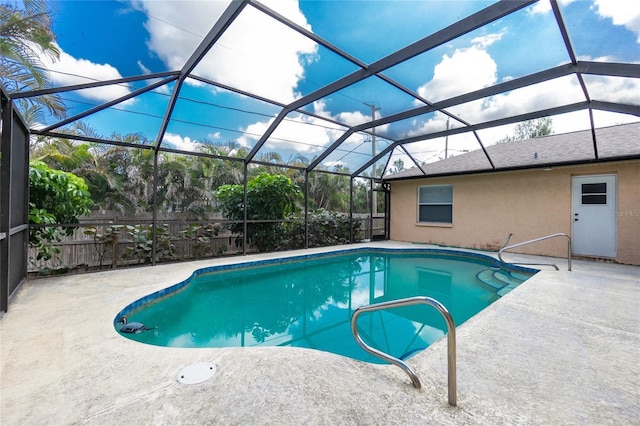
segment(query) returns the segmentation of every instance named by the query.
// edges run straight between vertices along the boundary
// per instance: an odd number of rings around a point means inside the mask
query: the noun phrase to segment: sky
[[[207,143],[235,143],[250,149],[285,105],[357,70],[357,66],[273,19],[251,6],[247,6],[193,71],[194,75],[260,96],[274,104],[218,88],[188,78],[183,85],[162,145],[192,152]],[[55,86],[180,70],[226,8],[228,1],[170,1],[152,0],[92,1],[52,1],[54,30],[61,55],[55,63],[43,57]],[[544,0],[384,71],[386,75],[432,103],[570,62],[548,1]],[[350,1],[266,0],[261,3],[368,65],[485,7],[488,1],[416,1],[354,0]],[[355,134],[323,162],[324,167],[345,166],[354,170],[394,140],[490,120],[585,100],[576,76],[570,76],[449,108],[454,119],[437,112],[377,128],[374,148],[371,135]],[[374,76],[302,107],[314,116],[290,113],[258,154],[277,152],[286,161],[300,155],[312,159],[347,130],[333,121],[354,125],[417,107],[424,104]],[[640,63],[640,3],[626,0],[567,0],[559,1],[578,60]],[[173,87],[172,83],[83,119],[101,135],[139,133],[155,142]],[[639,105],[640,81],[631,78],[584,76],[592,99]],[[63,93],[71,116],[127,94],[158,80],[147,81]],[[405,148],[419,161],[433,161],[443,157],[446,143],[448,156],[480,147],[476,138],[467,134],[409,144]],[[586,111],[552,117],[555,134],[589,128]],[[597,127],[637,121],[637,117],[595,111],[594,118]],[[514,132],[513,125],[477,132],[486,146]],[[399,158],[411,163],[403,152],[396,151],[390,163]]]

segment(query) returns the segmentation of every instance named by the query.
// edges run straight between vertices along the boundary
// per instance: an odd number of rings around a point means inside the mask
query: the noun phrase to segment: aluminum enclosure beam
[[[586,102],[579,102],[573,104],[541,110],[533,112],[475,124],[472,126],[474,131],[500,126],[543,117],[581,110],[591,107],[597,109],[604,109],[606,106],[619,105],[615,104],[601,105],[601,108],[597,108],[595,102],[590,103]],[[436,132],[425,135],[399,140],[380,151],[377,155],[370,160],[353,173],[351,177],[356,177],[370,166],[374,162],[378,161],[388,153],[397,147],[409,143],[429,140],[457,134],[468,133],[470,130],[466,128],[456,128],[445,131]],[[636,107],[638,111],[640,114],[640,107]]]
[[[177,71],[170,71],[129,77],[109,80],[89,82],[80,84],[50,88],[9,94],[12,99],[17,99],[35,97],[45,95],[99,87],[111,85],[118,85],[138,81],[149,80],[167,77],[170,76],[178,76],[179,72]]]
[[[181,70],[176,85],[173,90],[162,121],[155,143],[156,151],[159,149],[165,134],[183,82],[218,40],[235,19],[236,19],[247,4],[249,0],[233,0],[225,10],[206,36],[189,58]]]
[[[581,72],[585,74],[600,75],[606,75],[635,78],[640,78],[640,64],[604,63],[585,61],[580,61],[576,64],[567,64],[501,83],[475,91],[433,103],[429,106],[424,106],[387,116],[376,120],[351,127],[346,134],[340,137],[309,165],[308,169],[311,170],[317,166],[353,133],[429,113],[517,89],[573,74]],[[637,115],[637,109],[632,105],[591,101],[593,108],[613,112]],[[398,141],[391,136],[382,136],[388,139]],[[415,138],[419,138],[430,135],[426,134]],[[459,128],[458,133],[463,132]]]
[[[472,126],[473,130],[481,130],[519,122],[554,115],[586,109],[591,105],[585,101],[562,106],[545,109],[523,114],[517,115],[475,124]],[[419,136],[398,140],[397,144],[403,144],[452,135],[464,133],[470,130],[462,128],[454,128],[447,131],[434,132],[428,135],[428,137]]]
[[[496,85],[454,97],[425,106],[420,107],[384,117],[370,122],[351,127],[345,134],[338,139],[309,165],[308,169],[311,170],[316,167],[347,138],[353,133],[414,117],[473,101],[494,95],[517,89],[572,74],[576,69],[574,65],[568,64],[504,82]],[[395,138],[383,136],[388,139],[395,140]]]
[[[43,132],[48,132],[52,130],[81,119],[88,116],[101,111],[122,102],[147,92],[176,80],[177,76],[171,76],[171,77],[152,84],[111,101],[100,105],[66,119],[40,130]]]
[[[268,139],[288,113],[369,77],[432,49],[458,37],[499,19],[538,1],[536,0],[529,0],[525,1],[501,1],[458,21],[451,25],[369,65],[366,69],[358,70],[295,101],[283,109],[274,120],[247,157],[246,161],[250,162],[262,146]]]
[[[630,63],[597,62],[589,61],[578,61],[576,71],[585,74],[634,78],[640,78],[640,64]]]

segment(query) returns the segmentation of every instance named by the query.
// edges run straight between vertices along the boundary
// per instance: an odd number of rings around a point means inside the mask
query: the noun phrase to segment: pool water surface
[[[296,346],[326,351],[370,362],[382,362],[359,348],[351,333],[350,322],[354,310],[360,306],[413,296],[428,296],[438,300],[448,309],[457,326],[486,307],[537,271],[503,264],[487,256],[447,250],[415,250],[359,249],[346,250],[328,255],[315,255],[200,270],[184,282],[133,303],[119,313],[113,321],[117,330],[121,324],[115,323],[124,314],[131,321],[141,322],[151,330],[137,334],[121,334],[126,337],[147,344],[172,347],[217,347]],[[425,304],[362,314],[358,322],[360,332],[367,343],[396,357],[405,359],[427,347],[445,334],[446,326],[441,314]]]

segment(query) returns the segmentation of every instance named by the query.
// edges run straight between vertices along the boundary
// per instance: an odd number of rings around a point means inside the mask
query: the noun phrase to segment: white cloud
[[[501,32],[497,33],[493,33],[487,34],[483,36],[477,37],[471,40],[472,45],[485,49],[494,43],[501,40],[508,30],[505,27]]]
[[[151,70],[146,67],[142,62],[143,61],[138,60],[137,63],[138,67],[139,67],[143,74],[150,74],[151,72]]]
[[[317,115],[343,123],[348,126],[355,126],[372,121],[371,120],[371,115],[365,114],[359,111],[343,111],[333,115],[326,107],[326,103],[321,100],[313,102],[313,112]],[[379,130],[384,132],[390,125],[383,125],[376,128]],[[378,114],[376,114],[376,120],[382,117]]]
[[[153,90],[156,92],[164,94],[170,94],[169,85],[165,84]],[[143,74],[151,74],[151,70],[145,66],[142,62],[143,61],[138,60],[137,63],[138,67],[139,67]],[[152,84],[157,82],[161,80],[159,79],[149,79],[151,80],[147,80],[147,84]]]
[[[133,6],[147,14],[149,18],[144,25],[150,36],[147,44],[150,50],[156,54],[172,71],[181,69],[189,57],[210,29],[211,25],[219,18],[229,2],[217,1],[201,1],[179,2],[179,10],[176,10],[177,3],[173,1],[160,1],[141,0],[133,2]]]
[[[441,62],[434,67],[434,78],[429,82],[418,88],[418,94],[434,102],[493,85],[497,79],[497,65],[491,56],[479,44],[468,48],[458,49],[450,56],[444,55]]]
[[[627,78],[603,76],[591,76],[585,76],[585,81],[592,99],[611,102],[618,102],[626,104],[637,104],[638,100],[638,94],[640,94],[640,80],[635,78]]]
[[[70,55],[58,46],[56,46],[60,51],[60,56],[59,60],[53,60],[46,56],[40,58],[45,67],[50,71],[49,76],[53,83],[57,85],[62,86],[81,84],[94,81],[100,81],[123,78],[116,68],[108,64],[98,64],[82,58],[76,58]],[[109,85],[88,89],[84,89],[76,92],[87,98],[102,102],[109,101],[126,95],[131,92],[126,86],[120,85]],[[133,99],[126,102],[133,102]]]
[[[551,6],[549,0],[540,0],[528,11],[532,14],[543,14],[547,13],[551,11]],[[564,6],[565,6],[575,1],[576,0],[560,0],[559,3]]]
[[[299,115],[295,116],[289,115],[287,119],[282,121],[264,145],[262,151],[274,151],[280,153],[293,151],[305,155],[312,155],[320,152],[342,134],[344,130],[340,127],[314,117]],[[254,146],[258,139],[257,135],[262,135],[267,129],[274,119],[254,123],[241,130],[245,134],[237,140],[242,146],[249,147]]]
[[[473,124],[558,106],[585,100],[582,90],[575,76],[568,76],[449,108],[447,111]],[[498,83],[496,63],[483,48],[484,40],[476,40],[476,45],[468,48],[458,49],[450,56],[445,55],[440,63],[435,66],[433,79],[419,88],[419,93],[429,99],[441,100]],[[631,79],[603,76],[592,76],[588,75],[584,77],[591,98],[596,100],[634,104],[640,91],[640,82]],[[555,133],[561,133],[584,129],[588,122],[583,119],[580,112],[554,117],[553,126]],[[407,134],[408,137],[445,130],[448,116],[437,112],[432,119],[422,123],[416,123],[414,129]],[[512,133],[515,124],[482,131],[483,143],[490,144]],[[456,140],[457,149],[476,149],[478,145],[474,136],[470,133],[451,137],[449,141]],[[630,117],[618,114],[612,119],[608,118],[596,123],[599,127],[616,123],[611,121],[626,122]],[[451,126],[459,127],[463,125],[451,120]]]
[[[637,42],[640,43],[640,8],[635,0],[595,0],[595,6],[599,15],[604,18],[611,18],[614,25],[623,26],[637,35]],[[543,14],[551,12],[551,6],[548,0],[541,0],[528,10],[532,14]],[[560,4],[565,6],[577,0],[561,0]]]
[[[450,109],[450,112],[471,122],[483,122],[506,117],[576,102],[584,101],[584,97],[576,79],[572,76],[568,76],[511,91],[506,93],[495,95],[487,99],[470,102]]]
[[[344,134],[346,128],[313,116],[289,114],[286,120],[282,121],[260,151],[265,152],[272,151],[280,153],[285,161],[290,154],[297,153],[310,157],[320,153]],[[324,102],[315,102],[314,107],[314,113],[322,117],[326,117],[352,125],[370,121],[370,117],[359,112],[343,112],[334,117],[326,108]],[[254,135],[262,135],[274,120],[270,120],[254,123],[240,130],[245,134],[236,141],[242,146],[252,148],[260,137]],[[367,138],[366,134],[356,133],[343,142],[338,149],[350,151],[362,144]],[[330,168],[337,164],[348,165],[340,160],[330,160],[322,164]],[[387,129],[388,124],[377,128],[381,132]]]
[[[304,72],[303,64],[316,54],[317,45],[312,41],[296,33],[248,5],[196,68],[194,74],[282,102],[290,102],[299,96],[296,92],[296,87]],[[180,2],[180,13],[176,13],[175,2],[142,0],[134,4],[150,16],[145,26],[150,35],[148,46],[171,70],[181,69],[192,53],[227,6],[227,2],[213,1]],[[273,0],[264,3],[291,20],[309,29],[306,19],[299,9],[297,0]]]
[[[639,122],[638,117],[632,115],[624,114],[620,114],[608,111],[594,110],[593,113],[594,117],[594,121],[597,127],[604,127],[635,122]],[[559,131],[556,133],[560,133]]]
[[[179,150],[188,151],[197,151],[202,144],[187,137],[183,137],[179,135],[167,132],[164,136],[163,140],[163,144],[169,144],[174,148]]]
[[[637,1],[629,0],[595,0],[595,4],[599,15],[605,18],[611,18],[614,25],[623,26],[636,34],[638,43],[640,43],[640,8]]]
[[[338,121],[343,122],[351,126],[355,126],[361,124],[371,121],[371,115],[366,115],[359,111],[346,111],[338,113],[337,117],[336,117]]]

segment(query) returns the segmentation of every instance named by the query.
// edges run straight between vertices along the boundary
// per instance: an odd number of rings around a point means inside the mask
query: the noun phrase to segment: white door
[[[573,209],[572,222],[572,230],[573,250],[574,254],[603,257],[616,257],[616,192],[616,175],[592,175],[590,176],[577,176],[572,179],[572,205]]]

